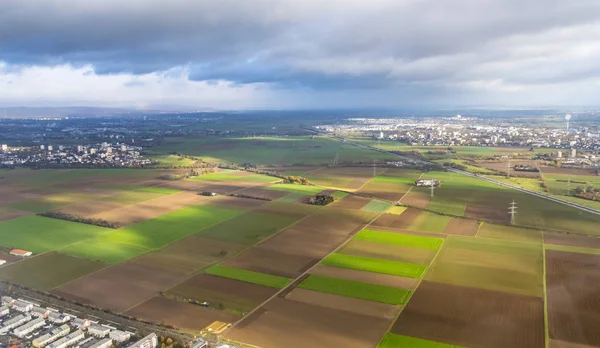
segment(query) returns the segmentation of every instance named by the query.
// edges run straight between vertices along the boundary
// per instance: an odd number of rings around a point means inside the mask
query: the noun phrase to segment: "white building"
[[[90,154],[96,154],[97,153],[97,149],[93,148],[90,149]]]
[[[52,145],[48,145],[47,150],[49,151],[53,151],[53,146]]]
[[[28,312],[32,310],[33,308],[33,304],[20,300],[15,300],[13,303],[12,308],[15,310],[22,312]]]
[[[84,149],[83,146],[79,145],[78,144],[77,148],[76,148],[78,153],[82,153]]]
[[[112,343],[113,343],[111,339],[109,338],[105,338],[90,346],[89,348],[107,348],[111,347]]]
[[[40,150],[45,150],[45,145],[40,145]]]
[[[3,151],[7,151],[8,149],[8,148],[7,144],[2,144],[1,146],[1,150]]]
[[[72,323],[80,329],[86,328],[90,326],[91,324],[90,320],[78,318],[74,318]]]
[[[51,311],[48,315],[47,319],[51,322],[55,324],[63,324],[67,322],[71,319],[70,315],[57,312]]]
[[[575,158],[577,153],[577,150],[574,148],[572,148],[570,153],[570,157],[573,158]]]
[[[58,148],[59,151],[63,151],[64,150],[64,146],[63,145],[59,145]]]
[[[110,328],[97,324],[91,324],[88,328],[87,330],[90,335],[100,338],[106,337],[110,332]]]
[[[154,348],[157,346],[158,342],[158,338],[156,334],[155,333],[151,333],[145,337],[130,346],[129,348]]]
[[[10,312],[8,306],[4,305],[2,306],[0,306],[0,317],[2,317],[9,314]]]
[[[105,149],[105,150],[107,154],[112,153],[112,148],[108,147]]]
[[[0,259],[0,265],[2,265],[6,263],[6,260],[2,259]]]
[[[26,314],[22,314],[15,317],[4,322],[2,327],[0,327],[0,335],[5,335],[11,330],[16,327],[17,327],[30,320],[31,320],[31,316]]]
[[[70,327],[66,324],[59,327],[54,328],[45,334],[37,338],[32,341],[33,346],[37,348],[41,348],[58,339],[66,335],[70,332]]]
[[[207,348],[208,346],[208,342],[205,340],[201,338],[199,338],[192,346],[191,348]]]
[[[125,144],[121,144],[120,149],[122,152],[126,152],[127,150],[127,146]]]
[[[48,345],[49,348],[65,348],[74,344],[84,339],[86,337],[85,336],[83,332],[84,331],[78,330],[69,334],[57,341]]]
[[[19,249],[14,249],[10,251],[10,254],[15,256],[24,257],[31,256],[33,252]]]
[[[31,333],[37,329],[45,325],[45,320],[42,318],[37,318],[35,319],[30,321],[14,329],[13,334],[18,337],[22,338]]]
[[[9,306],[9,307],[13,305],[14,299],[11,297],[7,296],[3,296],[2,295],[1,300],[2,305]]]
[[[34,306],[32,309],[30,314],[34,317],[38,317],[47,318],[50,312],[49,310],[38,306]]]
[[[557,158],[562,158],[562,151],[558,151],[557,154]]]
[[[130,339],[131,335],[131,333],[118,330],[114,330],[109,333],[109,337],[114,340],[114,341],[119,343],[128,341]]]

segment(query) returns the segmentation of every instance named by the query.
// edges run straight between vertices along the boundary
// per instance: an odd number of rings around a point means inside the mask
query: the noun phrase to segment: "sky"
[[[65,106],[78,105],[146,108],[165,106],[226,109],[381,108],[419,107],[428,108],[489,105],[508,106],[600,105],[600,0],[340,0],[85,0],[1,0],[0,5],[0,106]]]

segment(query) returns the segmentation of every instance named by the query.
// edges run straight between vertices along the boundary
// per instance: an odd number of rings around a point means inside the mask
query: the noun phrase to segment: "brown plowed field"
[[[575,175],[588,176],[592,176],[596,175],[596,170],[592,168],[586,169],[581,168],[555,167],[540,167],[542,173],[553,174],[561,174],[568,175],[566,174]]]
[[[354,209],[359,210],[371,201],[371,199],[350,194],[340,200],[335,202],[330,205],[334,207],[349,209]]]
[[[334,267],[323,265],[319,265],[311,270],[310,274],[318,275],[335,278],[344,279],[379,285],[405,289],[410,290],[414,289],[418,283],[418,279],[407,278],[403,277],[369,272],[349,269]]]
[[[583,254],[549,250],[546,250],[546,272],[549,330],[550,338],[559,340],[596,346],[600,345],[600,290],[600,255]]]
[[[230,329],[224,335],[229,338],[265,348],[273,348],[290,347],[299,348],[330,347],[340,347],[355,348],[374,347],[385,333],[390,321],[385,319],[337,310],[295,301],[276,298],[265,305],[266,312],[253,318],[245,318],[253,320],[246,325],[243,320],[241,326]]]
[[[595,348],[592,346],[588,345],[578,344],[570,342],[561,341],[552,339],[550,339],[550,343],[549,347],[552,348]]]
[[[478,220],[483,220],[501,224],[508,224],[510,221],[508,213],[505,210],[490,206],[474,205],[467,205],[465,212],[465,217],[467,217]]]
[[[428,237],[442,238],[443,239],[447,237],[446,235],[442,234],[434,234],[427,232],[421,232],[404,230],[395,228],[385,227],[381,227],[377,226],[376,228],[371,228],[371,224],[370,226],[365,229],[369,229],[374,230],[385,232],[389,232],[402,234],[419,236]]]
[[[181,192],[164,196],[137,204],[126,206],[92,215],[89,217],[101,219],[121,224],[121,226],[126,226],[150,219],[171,212],[178,210],[191,205],[206,204],[211,203],[210,197],[201,196],[191,192]]]
[[[206,191],[215,192],[219,194],[224,195],[229,194],[236,191],[239,191],[249,186],[249,184],[245,183],[234,183],[230,182],[227,184],[208,184],[204,186],[203,185],[202,191]]]
[[[391,182],[383,182],[371,181],[362,187],[357,192],[381,199],[392,201],[398,201],[406,192],[410,186]]]
[[[213,201],[216,204],[220,204],[228,206],[234,206],[235,208],[239,207],[243,208],[247,208],[249,209],[259,207],[267,203],[267,201],[252,199],[235,197],[227,196],[216,196]]]
[[[231,256],[245,247],[244,245],[218,240],[203,237],[199,235],[191,235],[155,252],[147,253],[130,261],[130,262],[158,268],[172,272],[184,274],[190,274],[209,264]]]
[[[567,234],[557,233],[543,232],[544,243],[557,245],[578,247],[589,248],[600,248],[600,238],[596,237],[587,236],[581,235]]]
[[[0,221],[3,221],[23,216],[31,214],[30,212],[23,211],[7,208],[0,207]]]
[[[284,196],[288,195],[290,193],[287,191],[273,190],[265,189],[258,187],[251,187],[238,192],[236,193],[245,195],[258,197],[272,199],[270,200],[275,200]]]
[[[352,298],[309,290],[297,288],[286,296],[286,299],[343,311],[390,320],[394,319],[402,309],[402,306],[397,306],[365,300]]]
[[[326,233],[312,233],[304,229],[299,229],[294,226],[282,232],[266,241],[261,243],[261,247],[292,254],[302,256],[313,258],[321,258],[328,254],[349,237]]]
[[[410,192],[400,200],[405,205],[423,209],[426,208],[429,203],[431,199],[431,197],[422,193],[418,192]]]
[[[179,329],[197,330],[198,331],[209,325],[214,321],[231,322],[237,321],[240,317],[225,311],[214,309],[161,297],[155,297],[124,313],[130,316],[157,323],[164,323],[168,325],[172,325]]]
[[[116,209],[123,209],[128,205],[122,203],[98,200],[78,204],[74,204],[58,210],[60,212],[72,214],[85,217],[89,217],[98,214]]]
[[[147,299],[161,290],[178,283],[184,279],[181,275],[151,267],[125,262],[101,270],[68,283],[52,291],[54,293],[63,297],[119,312],[123,311]]]
[[[294,279],[301,274],[301,270],[309,264],[314,262],[314,258],[295,255],[258,246],[251,249],[236,257],[225,262],[224,265],[236,268],[244,269],[257,272],[270,274]]]
[[[404,262],[428,265],[435,255],[436,251],[430,249],[407,247],[399,245],[381,243],[357,240],[353,240],[344,245],[344,247],[337,252],[341,253],[358,256]]]
[[[540,172],[515,171],[514,166],[519,165],[529,165],[530,167],[537,168],[537,161],[533,160],[523,160],[519,161],[515,160],[510,162],[511,169],[510,170],[511,175],[528,178],[540,178]],[[507,173],[507,162],[494,162],[490,163],[482,162],[478,162],[477,166],[489,169],[505,174]]]
[[[479,223],[475,220],[471,220],[456,218],[451,218],[444,230],[443,233],[448,234],[460,235],[471,236],[475,236],[477,232],[479,227]]]
[[[392,328],[392,333],[468,347],[486,347],[543,348],[545,344],[543,302],[540,298],[494,291],[442,284],[423,280],[418,288]]]
[[[400,215],[384,213],[379,217],[372,223],[373,226],[384,227],[388,227],[400,229],[405,229],[409,227],[416,218],[420,215],[421,211],[416,209],[408,208]]]
[[[171,296],[180,297],[186,299],[194,299],[200,301],[206,301],[214,305],[221,303],[224,307],[243,312],[249,311],[276,293],[277,289],[207,274],[199,274],[168,290],[167,293]]]

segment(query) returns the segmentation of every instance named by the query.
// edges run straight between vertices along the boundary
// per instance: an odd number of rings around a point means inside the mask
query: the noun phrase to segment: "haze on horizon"
[[[163,105],[229,109],[316,108],[389,108],[405,106],[440,107],[462,105],[597,105],[600,92],[600,3],[596,0],[561,1],[555,0],[371,0],[287,1],[283,0],[219,1],[94,0],[74,3],[57,0],[5,0],[0,3],[0,106],[90,105],[95,106],[148,107]]]

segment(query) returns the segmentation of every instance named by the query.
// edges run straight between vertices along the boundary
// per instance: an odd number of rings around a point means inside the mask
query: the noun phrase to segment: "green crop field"
[[[204,230],[198,233],[204,237],[230,242],[247,245],[252,245],[269,236],[298,220],[297,218],[284,215],[253,212],[249,212],[218,224]]]
[[[438,200],[434,197],[427,205],[427,209],[442,213],[449,214],[457,216],[464,216],[466,208],[465,204],[458,203],[445,200]]]
[[[36,213],[40,212],[44,212],[61,208],[70,205],[91,200],[98,198],[98,196],[93,194],[77,193],[59,193],[38,198],[25,200],[10,204],[10,207],[19,210],[27,211]]]
[[[150,249],[136,245],[132,245],[97,239],[92,239],[69,245],[58,250],[66,254],[81,258],[85,258],[91,260],[100,260],[110,264],[118,263],[135,257],[150,251]]]
[[[322,264],[330,266],[364,271],[414,278],[421,278],[427,266],[396,261],[385,260],[366,257],[334,253],[329,256],[322,261]]]
[[[217,265],[214,265],[204,270],[204,273],[208,274],[232,279],[279,289],[286,287],[291,281],[290,279],[282,277],[239,269]]]
[[[393,205],[394,206],[390,206],[386,212],[387,213],[397,215],[401,215],[406,209],[406,207]]]
[[[340,191],[336,191],[331,195],[333,196],[335,200],[339,200],[347,196],[349,194],[346,192]]]
[[[306,185],[294,184],[284,184],[275,184],[265,187],[265,189],[290,192],[297,193],[302,193],[306,195],[314,195],[324,190],[324,188],[319,186]]]
[[[410,247],[423,248],[432,250],[436,250],[440,248],[444,240],[443,238],[426,237],[402,234],[391,232],[384,232],[372,230],[362,230],[354,236],[353,240],[358,240],[365,241],[398,245]]]
[[[385,212],[392,204],[388,202],[375,200],[370,201],[368,204],[361,208],[361,210],[370,212],[381,213]]]
[[[501,239],[512,241],[540,243],[542,242],[542,232],[537,230],[528,229],[508,226],[483,223],[480,228],[477,234],[478,237]]]
[[[144,221],[99,237],[98,240],[102,241],[125,244],[136,246],[149,249],[155,249],[160,248],[174,241],[208,227],[229,219],[243,212],[242,211],[211,206],[204,205],[187,207],[155,218]]]
[[[2,246],[6,247],[23,249],[38,253],[54,250],[83,240],[105,235],[115,230],[91,225],[43,217],[35,215],[30,215],[10,220],[0,222],[0,242]]]
[[[177,155],[149,155],[151,156],[146,156],[147,158],[158,162],[158,166],[175,167],[188,167],[193,165],[197,162],[189,158],[182,157]]]
[[[397,348],[401,347],[414,348],[460,348],[460,346],[451,345],[427,340],[411,337],[389,333],[387,333],[379,344],[377,348]]]
[[[360,282],[320,276],[314,275],[310,275],[307,279],[300,283],[298,287],[305,289],[334,294],[344,296],[397,305],[401,305],[406,303],[410,294],[409,290],[401,289],[378,285],[369,284]]]
[[[385,260],[397,261],[415,264],[421,264],[426,265],[431,261],[437,251],[435,250],[415,247],[411,247],[394,244],[388,244],[358,240],[351,240],[341,248],[338,252],[342,254],[352,255]]]
[[[215,181],[219,182],[234,181],[256,183],[269,183],[278,181],[282,181],[279,178],[266,175],[258,174],[253,174],[247,175],[249,173],[232,170],[224,170],[222,169],[215,173],[204,174],[194,177],[186,179],[192,181]]]
[[[423,211],[418,215],[412,223],[407,229],[410,230],[428,232],[439,233],[443,232],[451,217]]]

